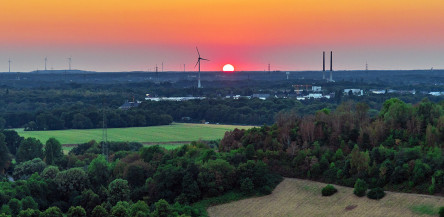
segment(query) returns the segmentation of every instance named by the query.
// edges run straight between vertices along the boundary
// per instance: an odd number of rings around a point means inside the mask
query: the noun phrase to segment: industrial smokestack
[[[330,81],[333,81],[332,75],[333,67],[333,53],[331,50],[331,53],[330,58],[331,56],[330,61]]]
[[[323,80],[325,80],[325,51],[323,51]]]

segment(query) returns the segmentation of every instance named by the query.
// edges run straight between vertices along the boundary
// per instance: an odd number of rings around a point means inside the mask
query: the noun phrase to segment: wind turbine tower
[[[46,56],[44,60],[45,62],[45,73],[47,70],[47,58]]]
[[[11,62],[12,62],[9,57],[8,61],[9,69],[9,74],[11,71]]]
[[[156,72],[156,79],[158,83],[159,81],[158,68],[157,63],[155,68]]]
[[[210,60],[203,58],[201,58],[198,48],[196,46],[196,48],[198,55],[198,59],[196,64],[195,67],[198,65],[199,65],[198,78],[198,88],[202,88],[201,83],[201,75],[200,77],[201,65],[200,67],[201,60],[210,61]]]
[[[71,71],[71,67],[72,57],[69,57],[68,60],[69,67],[69,71]],[[45,70],[46,70],[46,69],[45,68]]]

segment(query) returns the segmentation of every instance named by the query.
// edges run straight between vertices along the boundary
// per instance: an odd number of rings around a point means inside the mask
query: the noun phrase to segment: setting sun
[[[226,72],[233,72],[234,70],[234,66],[230,64],[226,64],[225,66],[224,64],[223,71]]]

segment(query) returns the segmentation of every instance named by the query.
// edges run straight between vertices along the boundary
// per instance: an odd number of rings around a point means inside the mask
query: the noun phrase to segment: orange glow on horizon
[[[441,52],[444,47],[444,14],[444,0],[438,0],[366,0],[210,0],[133,0],[129,1],[115,0],[18,0],[2,2],[0,9],[0,26],[4,29],[0,33],[0,59],[15,58],[23,58],[16,62],[18,68],[20,62],[41,62],[36,56],[75,56],[76,64],[95,69],[102,67],[116,68],[110,62],[124,69],[132,67],[136,62],[138,70],[150,68],[166,60],[168,69],[181,70],[184,63],[191,65],[194,61],[194,47],[198,46],[212,62],[206,63],[203,70],[219,70],[224,60],[236,65],[236,71],[253,70],[265,70],[270,61],[277,71],[289,68],[296,70],[303,68],[319,69],[318,63],[319,53],[325,50],[334,50],[338,53],[338,66],[342,66],[339,55],[357,51],[359,54],[347,54],[355,59],[355,67],[368,59],[371,65],[377,65],[376,61],[392,62],[402,58],[397,54],[404,54],[412,60],[423,58],[424,62],[416,63],[419,67],[427,67],[441,59]],[[33,63],[23,67],[24,71],[40,67]],[[374,63],[364,54],[371,54],[376,59]],[[60,58],[57,68],[66,63]],[[435,60],[427,60],[424,54],[430,55]],[[422,54],[416,54],[414,50],[423,50]]]

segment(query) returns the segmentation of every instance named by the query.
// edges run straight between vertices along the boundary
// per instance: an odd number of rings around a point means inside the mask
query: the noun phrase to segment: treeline
[[[353,187],[357,179],[365,180],[370,188],[383,187],[389,190],[435,194],[443,192],[444,182],[444,158],[442,150],[444,143],[444,102],[434,103],[426,99],[415,105],[407,104],[397,98],[385,101],[377,117],[371,118],[367,115],[369,107],[365,104],[348,102],[341,104],[334,112],[324,108],[315,114],[302,117],[289,113],[279,115],[275,124],[271,126],[265,126],[248,130],[238,130],[227,132],[218,150],[227,152],[241,148],[248,149],[252,158],[266,162],[273,171],[277,171],[284,176],[318,180]]]
[[[5,125],[11,127],[23,127],[26,131],[43,130],[79,129],[101,128],[103,124],[103,112],[102,110],[90,105],[77,104],[73,106],[47,111],[36,112],[35,114],[29,113],[25,114],[21,113],[9,113],[4,115]],[[163,113],[152,113],[151,111],[137,110],[131,110],[109,109],[104,110],[106,126],[110,128],[133,127],[164,125],[168,125],[173,121],[170,115]]]
[[[264,162],[253,160],[247,157],[244,150],[238,150],[227,153],[219,153],[207,144],[199,142],[195,142],[177,149],[169,151],[157,146],[144,147],[139,143],[108,143],[109,161],[102,154],[102,145],[94,141],[79,145],[70,151],[68,155],[63,155],[60,143],[54,139],[50,139],[44,144],[33,138],[22,139],[13,131],[6,131],[7,137],[0,133],[0,154],[8,154],[9,149],[18,149],[7,156],[1,156],[5,161],[0,162],[0,168],[5,168],[16,181],[9,181],[5,178],[0,184],[0,216],[66,216],[138,216],[205,216],[207,206],[238,199],[253,195],[269,194],[282,179],[279,175],[272,173]],[[17,164],[10,164],[12,158],[16,159]],[[16,145],[6,145],[6,140]]]
[[[269,99],[265,100],[244,98],[239,100],[227,99],[216,99],[194,100],[179,102],[172,102],[168,101],[154,102],[148,101],[142,103],[139,107],[125,110],[110,108],[105,108],[105,115],[107,126],[111,128],[165,125],[169,124],[173,121],[180,122],[199,122],[206,121],[214,123],[254,125],[272,124],[277,113],[283,110],[291,110],[305,114],[310,114],[317,110],[326,107],[332,107],[333,105],[326,102],[314,102],[308,105],[303,105],[298,101],[290,99]],[[103,116],[101,108],[95,106],[82,103],[77,103],[60,107],[55,109],[32,112],[11,112],[3,114],[4,121],[0,121],[0,130],[2,122],[5,127],[10,128],[25,128],[25,130],[49,130],[72,129],[82,129],[101,128],[102,124]]]
[[[265,100],[261,100],[256,98],[252,99],[241,98],[237,100],[231,99],[216,99],[194,100],[179,102],[170,102],[166,101],[156,102],[145,102],[137,109],[140,109],[154,113],[164,112],[172,116],[174,121],[180,122],[189,119],[193,122],[199,122],[203,120],[213,123],[238,124],[253,125],[272,124],[277,113],[283,110],[294,110],[298,112],[308,113],[330,105],[324,102],[318,102],[308,106],[302,105],[299,101],[292,99],[282,99],[272,98]]]

